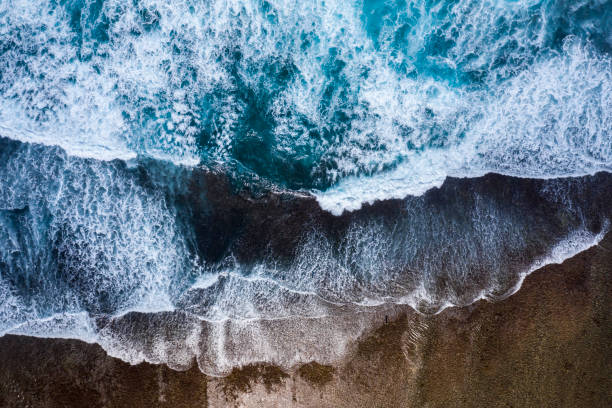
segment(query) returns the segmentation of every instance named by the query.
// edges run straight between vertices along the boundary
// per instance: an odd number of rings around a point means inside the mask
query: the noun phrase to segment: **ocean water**
[[[497,300],[517,290],[525,275],[546,263],[558,262],[598,242],[607,231],[612,207],[612,4],[603,0],[387,1],[120,0],[0,0],[0,332],[53,337],[71,337],[101,344],[107,352],[131,362],[146,360],[182,368],[196,357],[202,371],[217,374],[251,361],[268,361],[287,366],[303,360],[332,361],[377,318],[377,311],[405,304],[428,314],[483,298]],[[327,343],[320,338],[343,339]]]

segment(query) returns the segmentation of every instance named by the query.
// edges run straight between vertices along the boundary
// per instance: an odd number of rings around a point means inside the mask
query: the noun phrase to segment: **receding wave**
[[[237,190],[227,175],[147,160],[128,166],[120,161],[103,161],[68,156],[62,149],[0,139],[0,300],[1,332],[53,337],[72,337],[99,343],[111,354],[132,362],[146,360],[183,368],[195,357],[204,371],[220,375],[238,364],[265,360],[288,366],[302,360],[333,361],[343,354],[345,346],[385,314],[406,305],[428,314],[452,305],[467,305],[479,299],[500,299],[515,291],[526,274],[550,262],[558,262],[597,243],[609,227],[612,210],[612,177],[607,173],[578,178],[535,180],[493,175],[469,179],[448,179],[443,185],[420,196],[382,202],[336,217],[321,209],[314,197],[275,190]],[[316,343],[323,333],[342,341],[336,344]]]

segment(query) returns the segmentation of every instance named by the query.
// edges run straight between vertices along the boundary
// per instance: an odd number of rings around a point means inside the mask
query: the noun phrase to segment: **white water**
[[[584,40],[569,36],[561,50],[548,49],[558,15],[537,1],[456,3],[442,20],[436,20],[443,3],[427,8],[416,1],[414,13],[400,10],[394,20],[385,20],[376,36],[367,31],[368,18],[361,2],[317,1],[301,2],[271,1],[268,8],[252,0],[215,1],[206,3],[143,1],[135,5],[113,0],[104,2],[101,15],[92,15],[85,6],[79,23],[83,32],[76,37],[70,26],[70,7],[54,7],[50,2],[6,1],[0,5],[0,34],[11,46],[0,58],[0,133],[20,141],[62,146],[69,154],[106,160],[117,158],[125,160],[142,155],[194,166],[201,160],[197,139],[200,128],[213,129],[204,156],[226,163],[232,156],[234,130],[241,123],[246,107],[236,96],[235,74],[247,89],[255,90],[274,86],[264,68],[272,61],[290,61],[299,74],[272,97],[266,112],[273,118],[274,149],[289,153],[312,145],[304,119],[319,131],[336,127],[334,114],[341,111],[352,117],[342,143],[324,144],[313,149],[322,161],[333,165],[326,175],[338,184],[316,194],[321,206],[335,214],[359,208],[365,202],[420,194],[442,182],[446,176],[470,177],[492,171],[504,174],[540,178],[582,175],[610,169],[612,158],[612,71],[610,58]],[[445,35],[454,42],[445,61],[429,58],[438,69],[487,70],[483,83],[477,86],[459,86],[425,75],[414,77],[400,73],[393,66],[404,62],[411,70],[418,66],[417,54],[434,31],[448,21]],[[345,64],[342,73],[348,95],[338,91],[327,100],[325,62],[333,48]],[[396,26],[416,18],[403,47],[392,44]],[[243,56],[232,74],[220,51],[237,48]],[[99,42],[92,31],[105,17],[110,22],[105,32],[110,41]],[[495,57],[514,43],[518,47],[506,57],[513,64],[494,66]],[[518,23],[511,36],[499,32],[499,20]],[[605,30],[576,22],[577,30]],[[586,5],[578,1],[567,13]],[[529,25],[535,14],[539,19],[536,26]],[[330,106],[325,112],[318,109],[323,103]],[[305,49],[304,38],[312,38]]]
[[[96,329],[92,320],[86,313],[60,314],[41,319],[29,320],[5,333],[45,337],[73,338],[100,344],[108,354],[133,364],[141,362],[164,363],[175,369],[186,369],[196,359],[201,370],[210,375],[226,375],[233,367],[264,361],[286,368],[314,360],[324,363],[330,363],[342,358],[350,344],[366,331],[378,325],[385,314],[396,313],[399,309],[393,305],[408,305],[417,309],[429,294],[422,286],[407,296],[371,304],[364,303],[341,306],[322,301],[320,297],[304,293],[304,303],[297,302],[295,297],[288,299],[272,280],[268,285],[258,285],[262,280],[232,275],[235,281],[216,297],[214,304],[206,313],[217,317],[206,320],[192,312],[162,312],[136,316],[124,313],[112,318],[102,329]],[[533,271],[550,263],[559,263],[599,243],[605,233],[593,234],[582,231],[573,234],[561,241],[544,257],[538,260],[523,273],[515,286],[503,296],[508,296],[518,291],[525,277]],[[486,291],[472,301],[491,297]],[[455,305],[447,301],[436,312]],[[210,280],[204,284],[196,284],[194,288],[215,284]],[[262,306],[265,310],[263,314],[255,311]],[[287,315],[291,311],[298,311],[297,315]],[[279,306],[282,310],[280,314],[274,312]],[[219,311],[226,317],[219,320]],[[235,311],[237,315],[229,317]]]
[[[368,176],[353,176],[342,180],[329,190],[314,193],[322,208],[338,215],[345,210],[357,210],[364,203],[421,194],[434,187],[439,187],[447,176],[460,177],[478,177],[490,172],[520,177],[549,178],[585,175],[612,169],[612,66],[609,58],[599,59],[578,44],[566,43],[565,54],[537,64],[531,69],[504,83],[489,93],[466,97],[459,106],[472,104],[468,113],[453,113],[459,122],[466,117],[475,118],[468,128],[464,139],[448,148],[403,153],[407,160],[392,170]],[[406,106],[397,106],[382,117],[406,114]],[[448,110],[459,105],[453,101],[444,101]],[[390,98],[381,97],[381,105]]]

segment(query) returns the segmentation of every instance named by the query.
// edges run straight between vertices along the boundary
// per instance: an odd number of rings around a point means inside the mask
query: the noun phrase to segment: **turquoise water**
[[[307,325],[349,306],[361,311],[374,305],[401,304],[429,311],[513,292],[527,272],[549,262],[557,262],[597,242],[607,230],[611,201],[608,175],[612,167],[612,3],[608,1],[398,1],[112,0],[49,1],[0,1],[0,332],[76,338],[99,343],[109,352],[133,363],[143,359],[180,365],[196,355],[202,368],[218,374],[232,365],[267,360],[289,365],[298,357],[284,346],[300,339],[304,350],[312,350],[320,330],[329,330],[329,339],[359,336],[358,325],[277,328],[269,323]],[[136,311],[155,321],[149,334],[155,347],[139,337],[142,322],[131,320]],[[225,342],[231,337],[253,353],[243,356]],[[473,180],[488,173],[531,179],[522,181],[502,176]],[[333,358],[325,351],[303,359]],[[262,335],[275,347],[257,343]]]
[[[0,90],[2,109],[0,124],[8,137],[59,145],[78,155],[108,159],[143,155],[181,163],[226,166],[234,171],[252,173],[287,189],[328,190],[347,178],[400,171],[407,184],[431,186],[446,175],[476,174],[491,170],[542,177],[593,172],[610,167],[610,105],[612,13],[609,1],[385,1],[341,2],[241,1],[217,2],[94,1],[2,2],[1,22]],[[423,173],[421,160],[429,162],[437,177]],[[390,191],[381,194],[401,196],[412,191]]]

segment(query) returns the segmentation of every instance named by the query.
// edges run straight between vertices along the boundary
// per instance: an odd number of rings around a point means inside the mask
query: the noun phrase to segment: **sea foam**
[[[1,4],[2,53],[0,57],[0,132],[16,140],[60,146],[70,154],[107,160],[145,156],[187,165],[222,165],[257,175],[280,186],[314,191],[323,207],[335,213],[358,208],[362,203],[420,193],[440,184],[446,176],[474,176],[490,172],[541,178],[589,174],[610,168],[610,87],[612,72],[610,58],[610,12],[605,2],[477,1],[438,2],[314,1],[305,2],[240,0],[204,2],[147,0],[130,3],[111,0],[62,3],[11,1]]]

